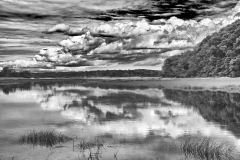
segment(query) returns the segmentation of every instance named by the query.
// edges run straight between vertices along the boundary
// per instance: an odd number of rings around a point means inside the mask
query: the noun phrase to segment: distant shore
[[[153,88],[159,88],[170,89],[193,90],[197,91],[198,90],[212,90],[217,91],[236,92],[240,92],[240,78],[230,78],[226,77],[214,78],[171,78],[149,77],[96,77],[86,78],[82,77],[76,78],[7,78],[1,77],[0,80],[0,85],[7,85],[23,83],[32,82],[32,83],[43,82],[47,82],[45,83],[52,82],[50,83],[59,82],[72,82],[81,84],[82,83],[92,83],[110,85],[108,86],[115,85],[138,86],[143,86]]]

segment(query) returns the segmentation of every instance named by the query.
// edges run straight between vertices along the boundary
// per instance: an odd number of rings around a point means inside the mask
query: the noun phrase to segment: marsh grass
[[[104,143],[106,143],[104,141],[97,138],[96,139],[87,141],[84,139],[76,139],[74,140],[74,144],[73,146],[81,151],[83,151],[91,149],[95,149],[100,150],[104,147]]]
[[[114,151],[114,159],[117,160],[117,155],[119,151],[118,149],[115,153]]]
[[[194,138],[190,137],[184,141],[180,147],[181,152],[185,155],[186,158],[196,158],[200,160],[234,160],[233,152],[235,148],[236,147],[227,143],[220,143],[216,141],[209,138]]]
[[[34,147],[40,145],[38,146],[50,147],[54,147],[55,145],[71,141],[74,139],[62,133],[58,133],[53,130],[51,131],[42,131],[30,130],[27,134],[23,135],[20,135],[19,139],[19,143],[21,144],[25,144],[32,145]]]
[[[36,146],[47,147],[54,149],[57,148],[65,147],[70,148],[69,146],[63,146],[60,144],[69,142],[72,146],[73,152],[77,151],[81,153],[82,157],[79,156],[79,153],[78,155],[78,159],[95,160],[99,160],[103,153],[103,149],[106,150],[104,147],[104,140],[96,138],[95,139],[87,140],[83,138],[80,138],[72,136],[68,136],[62,133],[55,132],[54,130],[50,131],[42,131],[30,130],[29,132],[19,137],[19,143],[21,144],[25,144],[30,145],[34,147]],[[114,153],[114,158],[117,159],[117,157],[118,151]]]
[[[73,149],[75,148],[79,150],[82,154],[82,158],[89,160],[99,160],[100,156],[101,158],[102,153],[102,149],[106,149],[104,147],[104,143],[106,143],[102,140],[100,140],[97,138],[93,140],[87,141],[84,139],[75,139],[73,143]],[[87,152],[87,154],[84,153]]]

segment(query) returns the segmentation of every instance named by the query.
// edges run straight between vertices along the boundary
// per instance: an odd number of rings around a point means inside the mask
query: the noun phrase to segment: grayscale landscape
[[[240,1],[234,0],[86,0],[0,0],[0,160],[157,160],[240,160]]]

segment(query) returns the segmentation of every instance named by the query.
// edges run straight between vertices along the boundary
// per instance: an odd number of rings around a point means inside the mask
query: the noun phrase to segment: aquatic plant
[[[48,131],[42,131],[30,130],[27,134],[23,135],[20,135],[19,139],[19,143],[22,144],[26,144],[34,146],[40,145],[38,146],[52,147],[58,144],[59,144],[74,140],[70,137],[62,133],[55,132],[54,130]]]
[[[87,140],[83,139],[79,138],[81,139],[74,139],[73,144],[73,151],[75,147],[76,148],[79,149],[79,150],[82,154],[82,158],[89,160],[99,160],[99,158],[100,158],[102,154],[102,149],[104,148],[105,150],[104,145],[104,141],[97,138],[93,140],[85,141]],[[87,154],[85,154],[85,151],[87,151]]]
[[[195,138],[189,137],[181,144],[180,148],[181,152],[185,155],[186,158],[196,158],[200,160],[234,160],[233,152],[235,148],[236,147],[226,142],[222,142],[220,143],[215,140],[208,138]]]
[[[104,141],[102,140],[100,140],[96,138],[97,139],[87,141],[84,139],[77,139],[73,140],[74,144],[73,142],[73,147],[79,149],[81,151],[83,151],[91,149],[95,149],[100,150],[102,149],[104,145]]]
[[[118,149],[115,153],[114,151],[114,159],[117,160],[117,155],[119,151]]]

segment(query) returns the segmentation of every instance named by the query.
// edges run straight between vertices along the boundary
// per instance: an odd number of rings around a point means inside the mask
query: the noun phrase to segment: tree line
[[[34,78],[52,78],[59,77],[63,78],[76,77],[162,77],[162,72],[158,70],[147,70],[143,69],[129,70],[102,70],[90,71],[86,71],[70,72],[40,72],[20,71],[16,71],[13,69],[6,67],[4,67],[2,71],[0,73],[0,77],[15,77]]]

